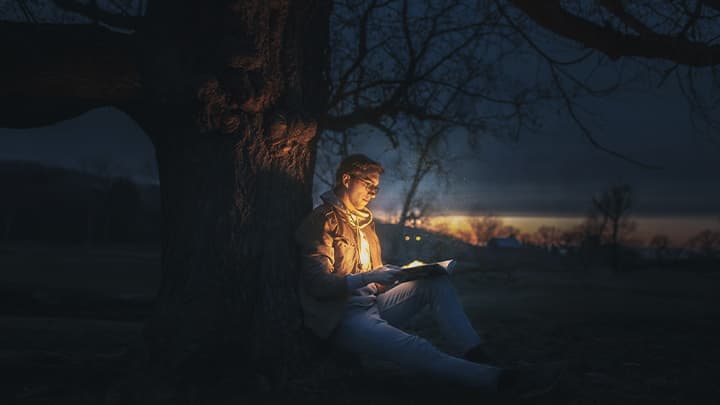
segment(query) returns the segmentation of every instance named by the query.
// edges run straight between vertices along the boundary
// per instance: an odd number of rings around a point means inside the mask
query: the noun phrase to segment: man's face
[[[347,174],[343,175],[343,179],[344,183],[347,187],[345,193],[346,199],[344,199],[345,204],[350,203],[352,209],[360,210],[366,207],[370,200],[372,200],[377,194],[380,181],[380,174],[376,172],[360,175],[353,175]]]

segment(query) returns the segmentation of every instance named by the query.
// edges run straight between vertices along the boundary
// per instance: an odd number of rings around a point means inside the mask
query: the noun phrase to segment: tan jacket
[[[327,193],[323,197],[325,203],[317,207],[302,223],[296,232],[296,240],[300,247],[302,256],[299,294],[304,316],[305,325],[322,339],[328,337],[337,325],[343,312],[350,293],[345,276],[360,272],[359,257],[359,231],[364,233],[370,247],[371,269],[382,267],[380,244],[371,215],[367,226],[360,227],[352,221],[343,205]],[[381,286],[376,285],[381,292]]]

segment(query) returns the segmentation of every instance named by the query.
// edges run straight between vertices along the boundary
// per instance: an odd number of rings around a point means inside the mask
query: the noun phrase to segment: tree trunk
[[[620,257],[619,244],[618,239],[619,237],[620,217],[613,217],[612,220],[611,249],[612,249],[611,255],[611,259],[613,270],[617,272],[621,271],[620,264]]]
[[[293,233],[302,217],[310,208],[310,195],[312,152],[311,133],[282,154],[283,149],[272,149],[264,136],[242,138],[237,136],[223,138],[199,136],[188,131],[158,145],[163,207],[163,245],[162,282],[156,311],[147,331],[150,349],[156,363],[191,374],[238,367],[255,370],[259,374],[283,380],[283,376],[273,374],[300,358],[302,342],[296,339],[300,331],[300,316],[295,289],[297,269]]]
[[[421,152],[416,163],[415,170],[411,184],[409,189],[405,196],[402,209],[399,220],[399,224],[404,227],[408,217],[410,209],[418,189],[420,183],[429,170],[426,162],[428,149],[431,142],[428,142]]]
[[[414,200],[420,183],[433,167],[433,165],[428,162],[430,151],[439,140],[444,131],[440,130],[435,130],[430,136],[426,138],[422,144],[416,164],[412,182],[408,191],[405,197],[399,221],[399,224],[404,227],[409,214],[409,211]]]
[[[263,1],[186,2],[181,5],[158,0],[148,12],[148,30],[141,33],[158,55],[145,57],[146,102],[125,106],[126,111],[135,117],[154,141],[158,158],[163,214],[162,280],[155,312],[146,329],[151,364],[174,374],[212,379],[227,373],[264,377],[272,386],[282,385],[304,360],[305,347],[302,338],[300,310],[296,293],[297,259],[293,234],[302,219],[310,211],[317,128],[326,108],[329,1]]]

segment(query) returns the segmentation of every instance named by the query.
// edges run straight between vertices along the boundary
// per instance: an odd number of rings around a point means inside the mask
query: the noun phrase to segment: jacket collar
[[[361,229],[367,226],[372,222],[373,218],[371,211],[366,207],[359,211],[352,211],[345,206],[344,204],[332,190],[328,190],[320,196],[324,203],[329,204],[336,208],[341,215],[341,219],[351,224],[352,225]]]

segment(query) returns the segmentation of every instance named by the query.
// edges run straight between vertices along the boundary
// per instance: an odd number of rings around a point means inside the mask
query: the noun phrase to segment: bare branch
[[[139,21],[141,17],[137,16],[130,16],[123,8],[118,6],[123,12],[122,14],[111,13],[98,7],[97,3],[93,2],[87,3],[83,3],[73,0],[51,0],[55,5],[64,10],[84,16],[95,22],[102,22],[111,26],[133,30],[137,28]]]
[[[368,22],[372,13],[377,6],[377,1],[372,1],[362,15],[360,19],[358,40],[357,55],[351,64],[339,77],[335,92],[336,98],[340,98],[344,96],[344,90],[348,83],[350,75],[357,71],[367,56],[369,52],[367,42],[368,38]],[[336,101],[330,101],[330,106],[334,105],[339,101],[335,100]],[[379,46],[382,44],[380,43],[375,46]]]
[[[349,2],[341,3],[342,13],[356,12],[356,18],[343,14],[335,19],[348,23],[342,27],[348,30],[346,35],[336,34],[334,67],[340,66],[333,76],[333,92],[323,129],[343,131],[364,123],[382,131],[394,145],[398,141],[394,138],[395,128],[386,124],[387,120],[396,121],[406,127],[409,119],[437,121],[474,131],[483,126],[485,118],[471,112],[474,103],[486,102],[501,105],[500,100],[513,91],[506,87],[491,89],[483,98],[478,96],[490,77],[496,78],[502,74],[491,73],[501,69],[492,60],[502,57],[503,26],[488,8],[480,12],[465,3],[458,1],[416,3],[403,0],[390,0],[382,5],[370,0],[358,13],[357,3]],[[512,101],[506,104],[516,110],[528,106],[517,97],[511,97]],[[359,44],[344,40],[354,35],[361,39]],[[368,12],[376,5],[383,8],[382,12]],[[482,43],[484,39],[497,39],[497,44]],[[491,46],[498,46],[497,52],[487,50]],[[455,102],[449,105],[445,102],[452,97]],[[464,102],[456,101],[459,95],[465,98]],[[505,110],[502,115],[508,117]]]
[[[105,105],[118,105],[131,102],[139,96],[141,86],[133,36],[115,33],[90,25],[46,25],[15,23],[0,23],[0,46],[8,60],[23,61],[22,64],[5,63],[0,66],[0,97],[5,107],[0,112],[0,125],[13,127],[36,126],[68,118],[92,108]]]
[[[621,1],[617,0],[601,0],[600,4],[614,15],[627,26],[642,36],[651,37],[657,34],[642,22],[627,12],[623,6]]]
[[[646,33],[640,36],[624,34],[608,26],[600,26],[588,20],[568,12],[561,6],[560,1],[508,0],[513,5],[528,16],[540,26],[560,36],[580,42],[585,47],[595,49],[605,54],[612,59],[629,56],[663,59],[690,66],[714,66],[720,64],[720,45],[709,45],[674,36]]]
[[[688,31],[692,27],[696,24],[700,17],[702,13],[703,3],[702,1],[698,1],[696,5],[695,9],[688,19],[685,25],[681,30],[678,36],[685,37]]]
[[[562,85],[560,80],[554,67],[551,64],[550,68],[553,79],[565,102],[566,108],[571,117],[588,141],[596,148],[611,155],[636,165],[649,169],[660,169],[660,167],[644,163],[608,148],[599,143],[594,137],[591,132],[578,116],[576,112],[571,99]]]
[[[37,21],[29,8],[24,0],[18,0],[17,2],[21,10],[28,22],[33,23],[37,23]]]

